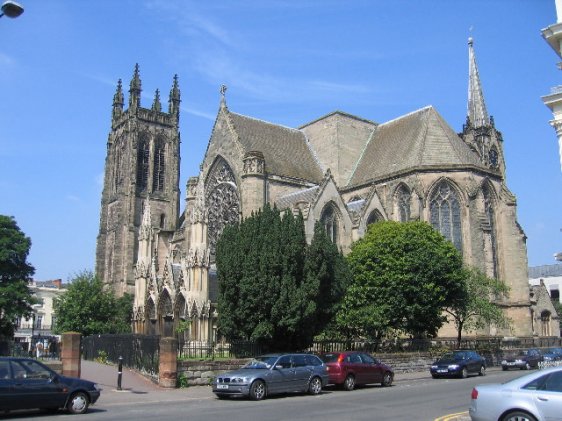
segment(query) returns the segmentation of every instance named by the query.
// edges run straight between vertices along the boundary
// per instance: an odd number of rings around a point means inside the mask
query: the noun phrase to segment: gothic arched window
[[[378,210],[374,210],[369,216],[367,220],[367,226],[374,223],[379,222],[384,220],[383,216],[382,215]]]
[[[164,191],[165,173],[165,153],[166,145],[164,139],[158,136],[155,143],[154,153],[153,176],[153,191]]]
[[[150,146],[148,137],[144,134],[142,134],[139,139],[138,145],[137,164],[137,188],[140,190],[145,190],[148,184],[149,162]]]
[[[206,180],[206,205],[208,216],[208,226],[207,231],[208,243],[210,250],[210,260],[214,263],[215,256],[216,244],[221,233],[225,226],[232,223],[239,222],[240,210],[240,205],[234,175],[228,164],[222,159],[218,159],[214,164]]]
[[[329,238],[333,243],[337,243],[338,239],[339,223],[338,213],[337,212],[334,204],[330,203],[323,209],[320,219],[320,221],[326,232]]]
[[[551,323],[551,313],[547,310],[545,310],[541,312],[541,336],[551,336],[550,321]]]
[[[148,319],[151,320],[156,320],[156,311],[155,307],[154,302],[151,297],[147,301],[146,305],[146,309],[145,313]]]
[[[484,229],[484,245],[487,256],[486,259],[490,268],[488,275],[497,278],[498,276],[497,247],[497,243],[495,221],[495,216],[492,198],[488,184],[484,184],[482,191],[483,195],[485,220]]]
[[[397,189],[396,196],[396,204],[400,223],[401,222],[406,222],[410,220],[410,201],[411,195],[409,190],[403,184]]]
[[[159,312],[161,317],[173,317],[173,311],[171,298],[167,290],[164,290],[160,298],[159,303]]]
[[[431,225],[443,235],[447,239],[452,242],[457,249],[462,253],[462,237],[461,224],[460,203],[457,194],[448,182],[441,182],[432,194],[429,205],[430,209],[430,219]]]

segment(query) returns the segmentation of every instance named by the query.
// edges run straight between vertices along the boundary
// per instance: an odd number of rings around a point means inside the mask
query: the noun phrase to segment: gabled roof
[[[399,172],[427,168],[476,167],[487,170],[470,149],[437,112],[433,107],[429,106],[378,126],[365,148],[349,181],[348,185],[356,185]]]
[[[265,160],[266,170],[269,174],[301,179],[317,183],[322,180],[323,174],[317,161],[307,142],[305,135],[301,131],[267,122],[238,114],[229,111],[229,116],[236,132],[240,143],[246,152],[259,151],[263,153]]]

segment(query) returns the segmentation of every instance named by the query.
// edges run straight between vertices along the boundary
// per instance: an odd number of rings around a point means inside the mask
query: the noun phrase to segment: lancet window
[[[434,191],[430,200],[430,221],[432,226],[436,229],[446,238],[453,243],[456,248],[462,253],[462,239],[461,222],[460,203],[457,194],[450,184],[442,181]]]
[[[406,222],[410,220],[410,203],[411,195],[409,190],[402,184],[396,192],[396,197],[398,214],[400,222]]]
[[[156,139],[154,151],[153,179],[153,191],[164,191],[165,175],[165,153],[166,145],[164,140],[160,137]]]
[[[323,210],[321,216],[320,221],[326,232],[329,238],[333,243],[337,243],[338,240],[339,222],[338,214],[335,208],[334,204],[330,203]]]
[[[367,220],[367,225],[369,225],[378,222],[383,221],[384,219],[381,213],[377,210],[373,211],[373,213],[372,211]]]
[[[141,135],[139,139],[138,145],[137,168],[137,188],[141,190],[146,190],[148,183],[149,163],[150,147],[149,138],[145,135]]]

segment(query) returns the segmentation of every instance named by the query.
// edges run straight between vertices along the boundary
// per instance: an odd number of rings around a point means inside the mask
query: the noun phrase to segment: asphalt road
[[[491,369],[485,377],[471,377],[467,379],[433,379],[428,375],[411,376],[400,379],[400,374],[392,387],[370,386],[347,392],[328,387],[320,396],[298,395],[285,395],[273,397],[257,402],[237,398],[225,400],[216,400],[209,387],[198,387],[181,390],[144,391],[137,393],[133,390],[119,394],[107,390],[86,415],[77,416],[77,420],[91,421],[104,420],[149,420],[153,421],[178,420],[278,421],[323,420],[386,420],[399,421],[426,420],[431,421],[447,415],[468,411],[472,387],[476,384],[502,382],[524,373],[519,371],[504,372]],[[34,412],[25,412],[0,416],[0,419],[32,419],[41,420],[68,419],[68,414],[62,413],[53,415]],[[441,419],[462,420],[469,419],[467,415]]]

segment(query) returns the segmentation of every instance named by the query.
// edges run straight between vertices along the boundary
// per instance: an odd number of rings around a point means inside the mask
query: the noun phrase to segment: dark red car
[[[329,383],[342,387],[346,390],[350,391],[354,389],[356,385],[362,385],[375,383],[379,383],[383,386],[391,386],[394,377],[394,373],[392,368],[376,359],[368,353],[351,351],[339,352],[326,353],[320,356],[328,368],[329,379]]]

